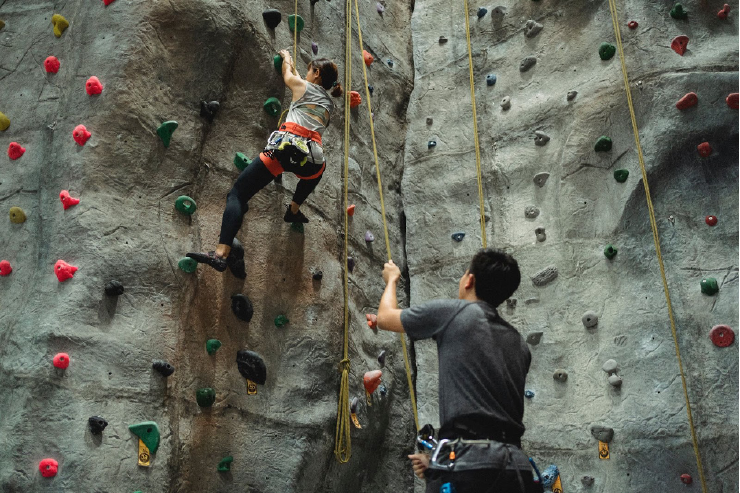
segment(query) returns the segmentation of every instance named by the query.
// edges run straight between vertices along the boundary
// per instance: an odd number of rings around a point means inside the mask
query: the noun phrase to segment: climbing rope
[[[707,489],[696,432],[693,420],[689,396],[681,357],[676,328],[660,245],[660,241],[648,181],[633,104],[629,83],[617,13],[616,0],[608,0],[611,13],[617,46],[619,52],[626,95],[640,164],[654,242],[660,269],[675,348],[681,377],[692,441],[703,493],[707,493]]]

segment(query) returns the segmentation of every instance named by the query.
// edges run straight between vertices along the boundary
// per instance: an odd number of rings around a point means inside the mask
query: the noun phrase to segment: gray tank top
[[[306,81],[306,91],[298,100],[291,103],[285,122],[292,122],[302,126],[308,129],[322,134],[329,124],[330,116],[335,107],[335,105],[327,91],[323,87]]]

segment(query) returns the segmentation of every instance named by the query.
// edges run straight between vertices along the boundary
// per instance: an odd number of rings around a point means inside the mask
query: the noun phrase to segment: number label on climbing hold
[[[253,381],[249,379],[246,379],[247,383],[247,394],[250,395],[256,395],[258,391],[257,388],[257,384]]]
[[[560,476],[558,475],[552,487],[552,492],[555,493],[563,493],[563,490]]]
[[[725,325],[715,325],[711,330],[709,336],[714,345],[721,348],[730,346],[734,342],[735,336],[734,332],[729,326]]]
[[[151,463],[151,456],[150,451],[140,438],[138,441],[138,455],[137,457],[138,461],[138,465],[144,467],[150,467]]]

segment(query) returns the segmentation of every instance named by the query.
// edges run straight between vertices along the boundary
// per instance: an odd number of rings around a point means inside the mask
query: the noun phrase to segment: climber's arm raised
[[[391,261],[385,264],[383,272],[383,278],[386,283],[386,287],[380,301],[378,309],[377,322],[379,329],[395,332],[403,333],[404,329],[401,320],[401,314],[402,310],[398,308],[396,292],[398,282],[401,276],[400,269]]]
[[[281,50],[280,53],[283,59],[282,70],[282,75],[285,83],[291,90],[294,96],[294,100],[300,97],[305,91],[306,82],[302,79],[295,68],[293,60],[288,50]]]

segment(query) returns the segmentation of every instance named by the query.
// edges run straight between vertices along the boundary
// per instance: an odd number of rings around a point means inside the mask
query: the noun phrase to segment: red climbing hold
[[[674,38],[671,43],[671,48],[677,53],[682,56],[683,56],[686,51],[689,40],[688,36],[681,35]]]
[[[729,108],[737,110],[739,107],[739,93],[730,93],[726,99],[726,102]]]
[[[1,262],[0,260],[0,276],[8,276],[12,272],[12,268],[10,262],[6,260],[2,260]]]
[[[10,142],[7,153],[11,160],[15,160],[21,157],[25,153],[26,149],[16,142]]]
[[[734,341],[735,337],[734,331],[730,327],[726,325],[715,325],[711,330],[709,336],[713,343],[718,347],[727,347],[731,345]]]
[[[103,0],[104,5],[107,6],[108,6],[114,2],[116,0]]]
[[[717,15],[719,19],[724,20],[726,20],[730,11],[730,5],[725,3],[723,9],[719,11]]]
[[[366,314],[367,324],[370,328],[374,330],[377,329],[377,315],[373,314]]]
[[[80,203],[80,199],[71,197],[67,190],[62,190],[60,193],[60,199],[63,205],[64,211],[71,207]]]
[[[365,66],[369,66],[373,63],[374,59],[374,58],[370,53],[365,50],[363,50],[363,55],[364,63],[367,65]]]
[[[103,90],[103,86],[99,79],[94,75],[87,80],[86,85],[86,91],[88,95],[97,95],[101,94]]]
[[[682,474],[680,478],[682,483],[685,484],[692,484],[693,480],[692,477],[688,474]]]
[[[634,21],[631,21],[627,24],[630,29],[636,29],[638,26],[639,25],[638,22]]]
[[[358,91],[350,91],[350,108],[354,108],[358,106],[362,103],[362,99]]]
[[[712,226],[716,226],[718,222],[717,216],[709,215],[705,217],[705,221],[707,225]]]
[[[349,216],[353,216],[355,212],[355,207],[357,207],[353,204],[347,207],[347,212]]]
[[[55,263],[54,270],[59,282],[63,282],[74,277],[74,273],[78,270],[78,267],[73,266],[60,259]]]
[[[375,370],[373,371],[369,371],[364,374],[363,381],[364,386],[368,394],[372,394],[377,388],[381,384],[382,370]]]
[[[698,152],[701,157],[707,157],[711,155],[712,153],[712,149],[709,143],[708,142],[704,142],[700,144],[697,147]]]
[[[56,368],[63,369],[68,368],[70,360],[68,353],[59,353],[54,356],[53,360],[53,364]]]
[[[91,136],[91,134],[84,125],[78,125],[73,132],[73,137],[76,143],[81,146],[84,146],[87,141]]]
[[[52,73],[56,74],[59,71],[60,65],[59,59],[54,56],[50,56],[45,59],[44,64],[45,69],[47,73]]]
[[[676,108],[680,110],[684,110],[688,108],[692,107],[698,104],[698,96],[694,92],[690,92],[681,98],[676,104]]]
[[[56,476],[58,469],[58,463],[55,459],[47,458],[39,461],[39,469],[42,476],[47,478]]]

